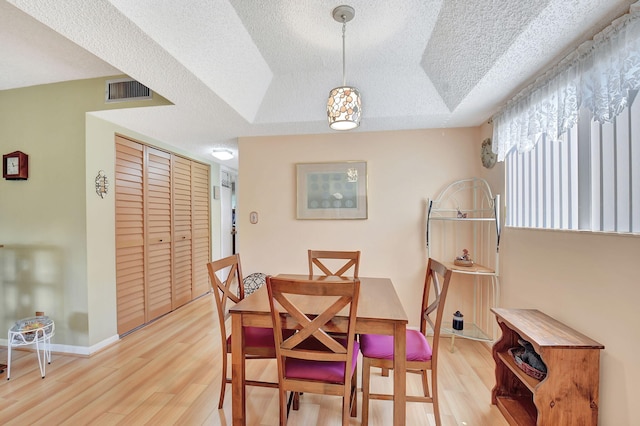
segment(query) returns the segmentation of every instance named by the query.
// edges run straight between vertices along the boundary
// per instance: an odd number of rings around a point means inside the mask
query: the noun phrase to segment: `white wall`
[[[220,226],[221,240],[221,257],[226,257],[233,254],[233,237],[232,232],[233,222],[231,203],[232,205],[232,191],[230,187],[220,186],[220,194],[221,216]]]

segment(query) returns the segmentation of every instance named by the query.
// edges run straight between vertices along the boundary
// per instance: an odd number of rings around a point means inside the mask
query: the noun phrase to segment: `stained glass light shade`
[[[329,96],[327,104],[327,109],[328,121],[331,128],[335,130],[348,130],[353,129],[359,126],[361,117],[361,99],[359,91],[355,87],[343,86],[332,89]]]

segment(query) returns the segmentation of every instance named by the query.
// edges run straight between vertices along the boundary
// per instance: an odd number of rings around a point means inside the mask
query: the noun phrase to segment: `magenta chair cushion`
[[[245,346],[250,347],[274,347],[275,343],[273,329],[269,328],[257,327],[244,327],[245,341]],[[227,339],[227,344],[230,348],[231,342],[231,334]],[[285,334],[288,334],[289,330],[285,330]],[[292,329],[291,333],[295,332]]]
[[[364,334],[360,336],[361,350],[362,354],[368,358],[385,359],[393,360],[394,350],[394,337],[389,335]],[[425,336],[420,331],[407,329],[406,332],[406,357],[407,361],[427,361],[432,359],[432,350]]]
[[[345,367],[345,362],[327,361],[314,361],[291,358],[286,358],[285,367],[284,377],[291,379],[302,379],[335,383],[345,383],[344,373]],[[357,341],[354,344],[351,374],[352,376],[356,367],[359,350],[359,345]]]

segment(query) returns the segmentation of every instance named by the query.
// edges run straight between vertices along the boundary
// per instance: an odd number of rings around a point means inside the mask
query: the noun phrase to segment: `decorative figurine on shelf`
[[[458,266],[463,266],[467,267],[472,266],[474,262],[473,261],[470,256],[468,250],[465,248],[462,255],[455,258],[454,260],[454,264]]]
[[[457,218],[467,218],[467,213],[462,213],[458,207],[457,212]]]
[[[453,314],[453,318],[452,327],[454,331],[462,331],[464,328],[463,318],[463,314],[459,311],[457,311]]]

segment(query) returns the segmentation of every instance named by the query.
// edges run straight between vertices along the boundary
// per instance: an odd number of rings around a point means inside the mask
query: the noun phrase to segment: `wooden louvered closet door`
[[[173,289],[173,309],[178,307],[192,300],[193,263],[192,258],[192,197],[191,180],[192,161],[181,157],[173,156],[173,199],[174,231],[173,256],[174,266]]]
[[[146,277],[147,299],[147,322],[172,310],[172,257],[171,172],[171,154],[151,147],[146,147],[147,158],[146,164],[145,187],[146,236],[147,258]]]
[[[210,183],[209,179],[210,173],[210,169],[208,165],[192,162],[192,231],[193,263],[193,283],[192,298],[195,298],[209,291],[211,287],[207,270],[207,263],[211,260],[210,249],[210,237],[211,233],[210,228]]]
[[[135,328],[145,323],[145,284],[144,261],[145,247],[144,234],[143,164],[144,147],[140,144],[133,142],[118,136],[116,140],[115,188],[116,232],[116,283],[117,305],[117,324],[118,334],[122,334]]]
[[[115,203],[116,211],[116,274],[118,334],[122,335],[179,307],[210,290],[209,278],[206,265],[210,260],[210,239],[209,166],[116,135]]]

